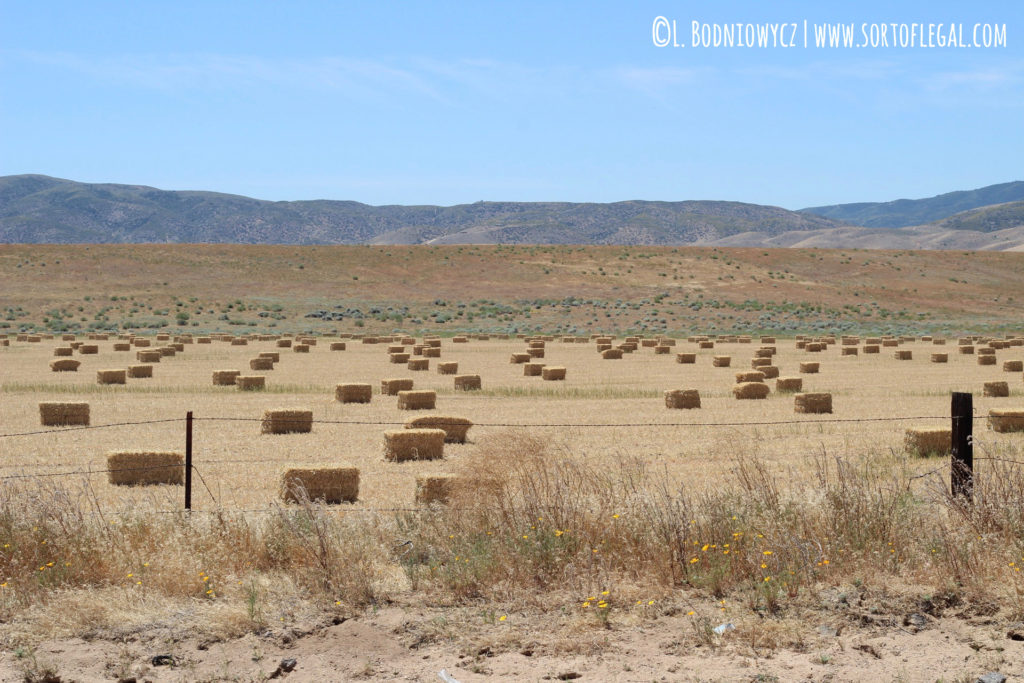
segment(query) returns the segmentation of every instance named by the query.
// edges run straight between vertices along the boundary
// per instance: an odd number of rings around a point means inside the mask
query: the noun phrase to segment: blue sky
[[[455,204],[480,200],[581,201],[727,199],[799,208],[812,205],[922,197],[1024,178],[1024,4],[1010,3],[860,2],[832,8],[809,2],[264,2],[0,2],[0,174],[39,173],[83,181],[143,184],[168,189],[205,189],[271,199],[349,199],[374,204]],[[858,40],[862,24],[963,24],[968,43],[975,23],[1006,26],[1006,47],[814,49],[801,47],[803,23],[853,23]],[[690,44],[691,24],[798,23],[796,48],[697,47]],[[651,27],[659,15],[676,22],[682,48],[654,46]]]

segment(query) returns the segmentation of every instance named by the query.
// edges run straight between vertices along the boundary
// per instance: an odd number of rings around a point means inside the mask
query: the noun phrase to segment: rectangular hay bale
[[[832,413],[832,394],[828,393],[797,393],[794,398],[794,409],[796,413],[807,413],[811,414]]]
[[[436,392],[432,390],[413,390],[409,391],[399,391],[398,396],[397,407],[401,410],[411,410],[434,409],[436,404]]]
[[[263,391],[266,387],[266,377],[262,375],[238,375],[235,379],[235,386],[241,391]]]
[[[268,434],[307,433],[312,431],[313,410],[295,409],[273,409],[264,411],[261,423],[261,433]]]
[[[702,407],[699,392],[697,389],[678,389],[664,391],[664,397],[666,408],[673,409],[694,409]]]
[[[127,369],[127,378],[153,378],[153,366],[148,364],[140,364],[138,365],[130,365]]]
[[[97,371],[97,383],[103,385],[122,384],[126,384],[126,370],[122,369],[104,369]]]
[[[76,372],[81,364],[81,362],[74,359],[62,358],[50,361],[49,365],[52,372]]]
[[[411,378],[390,378],[381,380],[381,395],[396,395],[401,391],[413,390],[414,384],[414,380]]]
[[[359,468],[343,463],[339,464],[289,467],[282,472],[279,490],[281,499],[285,502],[301,502],[305,500],[334,504],[346,502],[354,502],[358,499],[360,479]]]
[[[990,409],[988,417],[988,423],[991,429],[996,432],[1017,432],[1024,431],[1024,410],[1018,409],[1014,410],[1010,409]]]
[[[349,383],[345,384],[337,384],[335,392],[335,400],[342,403],[370,403],[372,396],[372,387],[370,384],[358,383]]]
[[[473,423],[469,419],[451,416],[431,415],[411,419],[404,424],[406,429],[441,429],[446,432],[445,442],[450,443],[465,443],[468,432]]]
[[[237,370],[220,370],[212,372],[212,383],[216,386],[235,386],[237,377],[241,375],[241,372]]]
[[[542,370],[541,375],[543,380],[552,381],[556,381],[565,380],[566,376],[566,368],[562,366],[545,366]]]
[[[39,406],[41,426],[90,425],[90,408],[88,402],[39,402]]]
[[[446,504],[451,497],[458,482],[458,478],[451,474],[417,475],[415,482],[415,502],[419,504],[428,505],[432,503]]]
[[[480,375],[476,374],[464,374],[454,376],[454,389],[463,391],[478,390],[482,389],[482,381]]]
[[[386,460],[393,462],[403,462],[413,460],[434,460],[443,458],[444,444],[447,435],[444,429],[418,429],[389,430],[384,432],[385,448],[384,454]]]
[[[180,485],[184,483],[184,455],[177,452],[150,452],[116,451],[107,454],[107,465],[109,482],[114,485],[146,485],[163,484]]]

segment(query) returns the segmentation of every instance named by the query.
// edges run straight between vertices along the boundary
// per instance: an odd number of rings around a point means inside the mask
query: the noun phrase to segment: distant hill
[[[795,230],[826,229],[840,224],[831,219],[769,206],[719,201],[583,203],[554,203],[481,202],[454,206],[372,206],[351,201],[312,201],[270,202],[234,195],[192,191],[165,191],[143,186],[83,183],[36,175],[0,176],[0,243],[147,243],[336,244],[416,244],[507,243],[674,245],[699,243],[749,231],[775,234]]]
[[[166,191],[144,186],[82,183],[38,175],[0,176],[0,243],[205,243],[258,244],[538,244],[621,245],[689,245],[904,249],[1024,250],[1024,181],[921,199],[875,204],[848,204],[793,212],[778,207],[725,201],[627,201],[611,203],[483,202],[452,206],[373,206],[351,201],[328,200],[273,202],[234,195],[197,191]],[[862,220],[871,227],[855,225]]]
[[[858,226],[884,228],[897,228],[931,223],[965,211],[989,205],[1024,201],[1024,181],[1015,181],[967,191],[956,191],[925,199],[903,199],[881,203],[855,203],[806,208],[802,212],[826,217]]]
[[[774,235],[752,232],[733,235],[713,242],[715,246],[849,248],[886,249],[1004,251],[1024,251],[1024,202],[1013,202],[978,208],[956,214],[925,225],[896,228],[871,228],[848,226],[818,230],[790,231]]]

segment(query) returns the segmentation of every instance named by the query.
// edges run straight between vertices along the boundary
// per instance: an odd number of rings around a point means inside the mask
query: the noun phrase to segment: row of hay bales
[[[344,463],[286,467],[280,477],[279,495],[284,502],[301,502],[306,500],[333,504],[357,502],[359,493],[360,472],[357,467]],[[179,452],[163,452],[118,451],[107,454],[107,471],[109,484],[123,486],[156,485],[182,485],[184,481],[184,456]],[[447,502],[458,480],[454,475],[447,474],[417,475],[415,501],[424,504]],[[444,435],[444,430],[396,430],[392,435],[392,444],[402,440],[401,448],[423,451],[434,448],[436,441]]]
[[[384,458],[391,462],[443,459],[445,443],[465,443],[472,421],[461,417],[434,415],[408,420],[404,430],[389,430],[384,432]],[[285,501],[320,500],[329,503],[353,502],[357,500],[359,487],[359,469],[347,464],[292,467],[286,468],[281,477],[280,494]],[[133,452],[119,451],[108,454],[107,466],[110,483],[116,485],[183,484],[184,456],[174,452]],[[261,432],[267,434],[307,433],[312,431],[313,415],[311,410],[295,409],[266,410],[261,421]],[[444,502],[450,493],[451,475],[429,475],[417,479],[417,502]],[[54,406],[40,404],[41,413],[54,414]],[[77,405],[74,412],[65,406],[64,415],[82,411]]]
[[[128,378],[153,378],[153,366],[148,364],[130,365],[127,369],[102,369],[97,371],[97,383],[101,385],[126,385]],[[50,367],[54,372],[77,371],[80,362],[71,359],[58,359],[50,362]]]

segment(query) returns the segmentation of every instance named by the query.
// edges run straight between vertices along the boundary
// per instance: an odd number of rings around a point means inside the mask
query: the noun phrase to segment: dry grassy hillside
[[[730,248],[503,246],[302,247],[191,245],[0,245],[0,323],[8,331],[35,329],[58,331],[116,328],[143,331],[165,328],[192,331],[330,331],[549,332],[804,332],[921,333],[996,332],[1013,329],[1024,291],[1024,255],[1012,253]],[[319,311],[329,312],[327,319],[306,316]]]

